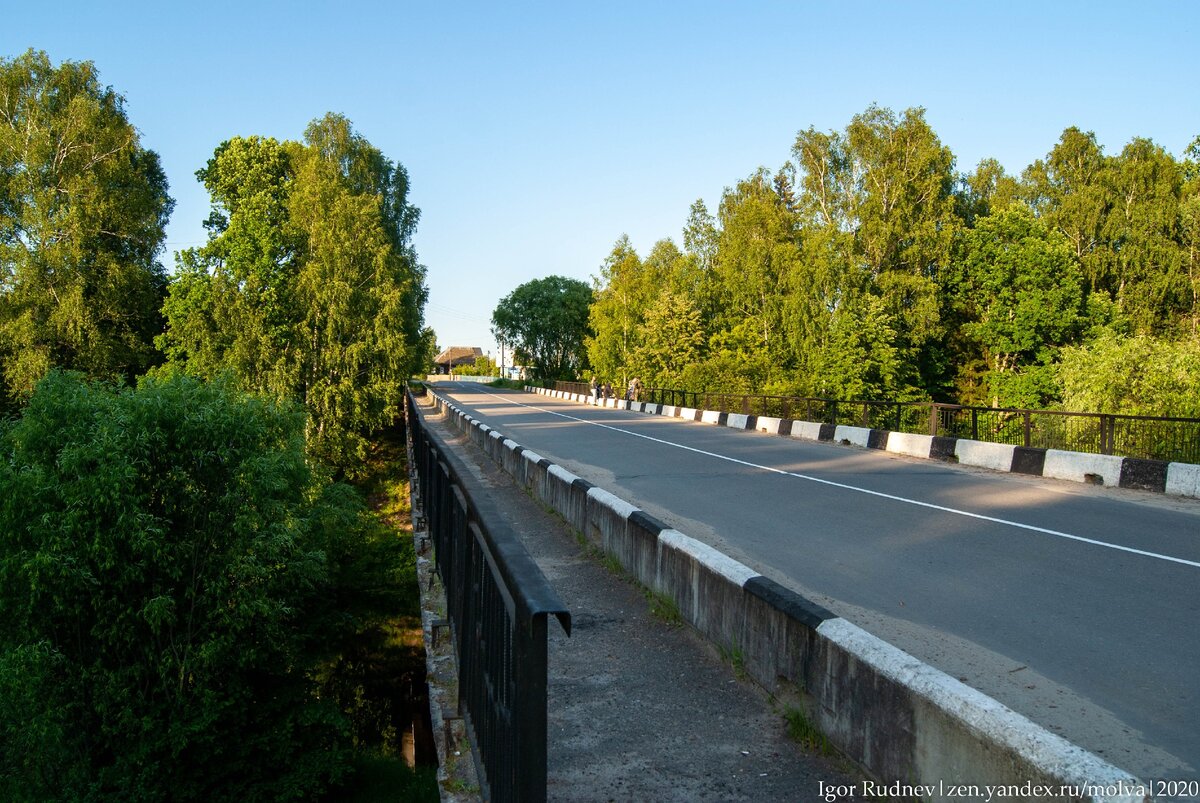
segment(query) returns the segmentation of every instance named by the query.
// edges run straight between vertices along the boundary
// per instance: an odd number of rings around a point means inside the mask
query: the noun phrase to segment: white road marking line
[[[1200,568],[1200,562],[1152,552],[1045,528],[899,496],[750,462],[601,423],[588,420],[529,404],[480,388],[484,393],[501,399],[505,402],[563,418],[744,466],[780,475],[787,476],[929,509],[1040,533],[1074,541],[1197,568]]]

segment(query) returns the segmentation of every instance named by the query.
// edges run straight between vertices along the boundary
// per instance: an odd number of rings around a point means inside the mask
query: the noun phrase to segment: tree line
[[[700,200],[692,206],[679,244],[663,238],[644,256],[620,237],[595,278],[578,361],[582,369],[620,383],[635,375],[648,385],[700,391],[758,392],[843,399],[927,400],[1004,406],[1200,417],[1200,136],[1177,158],[1149,139],[1135,138],[1117,154],[1107,155],[1092,133],[1069,127],[1048,153],[1015,177],[990,158],[963,174],[918,107],[901,113],[872,105],[841,131],[800,130],[789,161],[776,171],[761,169],[724,191],[714,216]]]
[[[313,120],[300,142],[233,136],[197,173],[213,199],[206,244],[180,253],[174,276],[159,263],[172,202],[158,155],[142,145],[119,93],[102,84],[92,62],[52,64],[44,52],[0,60],[0,797],[9,800],[312,799],[347,777],[355,747],[366,738],[351,710],[365,704],[346,674],[357,638],[385,638],[371,628],[398,606],[399,539],[370,515],[356,491],[333,477],[361,475],[373,436],[394,421],[406,381],[432,354],[433,334],[423,323],[425,272],[410,241],[420,213],[408,200],[409,176],[335,113]]]

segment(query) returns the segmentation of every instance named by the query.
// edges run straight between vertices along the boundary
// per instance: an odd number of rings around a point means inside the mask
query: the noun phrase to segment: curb
[[[525,391],[583,403],[679,418],[742,430],[754,430],[787,437],[840,443],[901,454],[916,458],[949,461],[981,468],[1100,485],[1200,498],[1200,465],[1019,446],[943,436],[932,436],[848,426],[711,411],[610,399],[596,403],[588,396],[526,386]]]
[[[1016,796],[1036,786],[1040,800],[1148,801],[1147,788],[1137,778],[1039,726],[991,698],[915,658],[713,548],[670,527],[618,497],[572,474],[478,421],[431,391],[434,406],[536,498],[553,508],[592,543],[614,557],[641,584],[674,600],[683,618],[710,641],[739,654],[746,673],[777,697],[801,690],[810,717],[837,748],[879,780],[904,785],[913,796],[934,799],[955,795],[946,784],[964,782],[980,790],[1004,788]]]

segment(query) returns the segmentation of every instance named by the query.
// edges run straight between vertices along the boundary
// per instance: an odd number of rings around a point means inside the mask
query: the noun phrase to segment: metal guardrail
[[[569,636],[571,615],[513,531],[496,510],[485,489],[437,435],[427,429],[411,392],[406,394],[406,425],[418,481],[416,491],[422,503],[435,553],[436,568],[443,583],[459,667],[459,705],[481,765],[481,777],[492,802],[546,800],[547,754],[546,696],[547,690],[547,616],[554,615]]]
[[[1021,446],[1200,464],[1200,419],[966,406],[929,402],[858,401],[751,394],[710,393],[658,388],[643,388],[639,400],[653,403],[832,424],[856,426],[900,432],[955,437]],[[588,394],[587,384],[558,382],[554,389]]]

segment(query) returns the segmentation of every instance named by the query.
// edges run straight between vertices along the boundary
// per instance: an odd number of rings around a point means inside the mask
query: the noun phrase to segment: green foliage
[[[368,754],[356,756],[352,769],[354,774],[344,786],[332,790],[322,799],[334,803],[378,803],[385,800],[403,801],[407,803],[440,803],[440,798],[436,767],[424,767],[410,768],[401,758]]]
[[[167,279],[157,259],[164,241],[164,228],[173,205],[157,154],[141,147],[137,132],[126,116],[123,98],[110,87],[102,86],[92,62],[52,64],[45,53],[30,51],[13,60],[0,59],[0,193],[0,410],[23,403],[41,377],[53,366],[80,370],[94,377],[132,379],[157,361],[152,340],[161,328],[160,309]]]
[[[810,719],[803,709],[797,706],[787,706],[784,713],[788,737],[798,744],[810,750],[816,751],[823,755],[833,755],[835,751],[827,736]]]
[[[498,365],[490,356],[479,356],[472,365],[463,365],[457,366],[453,369],[453,373],[460,375],[473,376],[499,376],[500,372]]]
[[[593,297],[591,288],[577,280],[559,276],[551,276],[522,284],[500,301],[492,316],[493,331],[497,337],[513,346],[517,361],[529,363],[533,377],[540,380],[575,379],[586,366],[585,341],[589,333],[589,310]]]
[[[1067,409],[1136,415],[1190,417],[1200,417],[1200,340],[1193,338],[1172,341],[1145,335],[1121,337],[1108,332],[1086,345],[1066,349],[1057,368],[1063,391],[1063,402]]]
[[[962,333],[977,345],[989,371],[994,404],[1001,406],[1037,407],[1056,397],[1050,371],[1032,371],[1031,366],[1047,366],[1056,359],[1059,347],[1073,342],[1085,324],[1082,279],[1068,242],[1061,234],[1049,232],[1027,207],[1018,203],[980,219],[960,240],[953,275],[955,301],[963,315]]]
[[[224,142],[199,174],[213,200],[209,244],[180,254],[180,269],[164,308],[168,327],[159,342],[173,366],[206,379],[229,372],[244,388],[300,401],[308,414],[306,436],[311,454],[349,471],[365,456],[369,434],[392,421],[397,412],[403,380],[426,365],[433,342],[432,331],[423,327],[424,273],[410,242],[419,212],[407,202],[408,177],[403,167],[391,162],[352,129],[347,119],[329,114],[307,127],[304,144],[252,137]]]
[[[901,400],[926,399],[1032,407],[1058,404],[1063,391],[1056,365],[1063,348],[1113,334],[1144,333],[1173,341],[1200,333],[1200,136],[1178,160],[1147,139],[1134,139],[1116,157],[1106,157],[1093,134],[1068,127],[1050,153],[1014,178],[993,159],[983,159],[970,174],[955,174],[953,154],[939,140],[919,107],[899,114],[872,104],[842,131],[800,130],[790,162],[773,173],[762,168],[724,192],[715,218],[700,200],[693,204],[683,231],[684,254],[665,240],[643,261],[623,237],[597,279],[590,357],[603,374],[637,374],[647,386],[703,391],[758,392]]]
[[[143,381],[137,390],[106,387],[55,371],[38,386],[21,418],[5,425],[0,437],[0,772],[0,796],[8,800],[254,800],[311,797],[340,776],[350,747],[346,720],[334,698],[316,695],[318,670],[342,641],[347,624],[348,575],[373,541],[356,494],[317,475],[304,455],[301,413],[238,393],[227,383],[204,384],[181,376]]]
[[[623,235],[615,245],[595,281],[594,293],[589,312],[589,327],[592,333],[585,341],[590,368],[601,377],[609,379],[621,387],[626,386],[632,374],[633,356],[646,313],[646,308],[658,288],[658,283],[631,246],[627,237]]]
[[[646,311],[644,320],[638,332],[637,343],[630,358],[632,372],[645,385],[653,387],[680,387],[684,381],[684,374],[688,367],[700,361],[705,349],[700,313],[689,296],[665,290],[654,300]]]
[[[873,295],[852,300],[835,312],[830,326],[828,343],[822,349],[815,393],[819,397],[837,399],[882,399],[898,397],[896,385],[899,371],[899,360],[895,327],[884,300]]]
[[[712,276],[720,289],[720,312],[711,326],[714,334],[710,341],[714,352],[732,355],[746,363],[770,367],[787,363],[783,323],[784,311],[783,296],[778,290],[786,276],[793,271],[796,260],[796,218],[777,193],[766,170],[761,170],[724,194],[719,211],[720,231]]]

